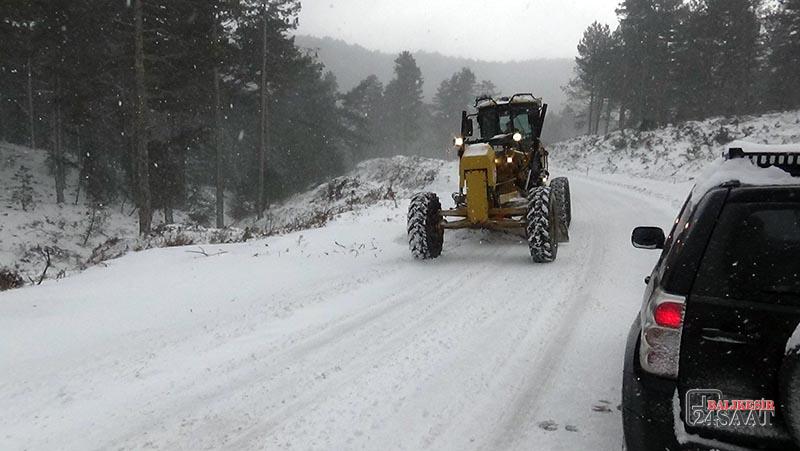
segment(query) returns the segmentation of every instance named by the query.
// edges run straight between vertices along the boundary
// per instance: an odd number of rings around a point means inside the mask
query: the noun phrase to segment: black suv
[[[754,151],[744,147],[730,148],[724,161],[715,165],[716,170],[699,179],[667,238],[661,229],[643,226],[634,230],[632,241],[636,248],[664,249],[658,263],[648,279],[643,306],[629,333],[625,358],[622,407],[626,449],[631,450],[724,449],[800,449],[800,333],[793,335],[800,322],[800,148],[754,146]]]

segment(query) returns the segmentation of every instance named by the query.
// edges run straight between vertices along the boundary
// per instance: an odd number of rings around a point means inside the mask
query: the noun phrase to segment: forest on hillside
[[[585,133],[607,133],[610,127],[648,129],[668,124],[717,116],[751,114],[800,108],[800,0],[623,0],[617,10],[620,25],[615,29],[596,21],[587,28],[579,45],[575,77],[566,89],[573,101],[571,111]]]
[[[423,94],[426,101],[431,101],[442,81],[450,77],[456,68],[468,67],[480,79],[490,79],[504,95],[532,91],[537,97],[541,97],[549,104],[552,111],[560,111],[567,97],[561,88],[568,82],[573,72],[574,56],[549,59],[537,58],[535,54],[524,55],[524,59],[512,61],[495,61],[445,55],[435,52],[410,49],[424,76]],[[315,51],[321,60],[336,76],[342,90],[349,91],[370,74],[376,75],[380,81],[387,83],[393,76],[393,61],[397,55],[367,49],[359,45],[328,37],[322,38],[297,34],[295,38],[296,43],[301,47]],[[351,64],[355,60],[359,64]]]
[[[233,217],[262,216],[272,203],[344,171],[363,159],[400,154],[417,154],[445,157],[449,131],[456,128],[451,108],[463,109],[479,92],[495,93],[492,82],[478,82],[469,70],[459,71],[440,86],[433,106],[423,102],[421,72],[410,52],[400,53],[395,62],[395,78],[385,84],[370,76],[347,93],[340,93],[334,76],[311,53],[296,46],[290,32],[298,25],[299,0],[244,1],[135,0],[111,2],[84,0],[11,0],[0,5],[0,101],[0,140],[46,150],[56,185],[56,201],[63,204],[66,173],[76,172],[90,203],[100,205],[131,198],[137,207],[142,233],[150,231],[153,210],[163,210],[168,222],[174,209],[199,200],[205,186],[214,186],[216,226],[225,226],[225,213]]]
[[[446,158],[461,110],[468,108],[479,94],[500,94],[493,80],[481,80],[472,69],[453,67],[453,74],[439,83],[431,100],[424,97],[425,76],[410,51],[396,56],[390,81],[371,75],[344,92],[315,53],[296,44],[292,34],[298,24],[300,0],[124,0],[103,3],[90,0],[7,0],[0,6],[0,140],[47,152],[50,171],[55,181],[54,200],[65,203],[66,176],[77,176],[87,204],[97,206],[128,200],[135,204],[142,234],[150,230],[154,210],[161,210],[169,223],[175,209],[207,208],[217,228],[226,226],[226,218],[262,217],[276,202],[346,171],[364,159],[402,154]],[[589,134],[620,127],[650,128],[663,124],[712,116],[800,108],[800,0],[775,3],[759,0],[624,0],[619,7],[619,28],[592,23],[579,44],[575,78],[566,88],[572,103],[561,113],[551,112],[547,127],[552,136],[570,137],[576,124]]]

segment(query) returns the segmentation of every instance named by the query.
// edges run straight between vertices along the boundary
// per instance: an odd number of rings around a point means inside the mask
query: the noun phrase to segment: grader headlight
[[[515,132],[513,136],[513,140],[516,142],[521,142],[523,138],[522,134],[518,132]]]

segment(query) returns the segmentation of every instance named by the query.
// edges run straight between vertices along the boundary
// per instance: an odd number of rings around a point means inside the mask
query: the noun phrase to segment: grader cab
[[[462,112],[461,134],[453,140],[459,157],[459,191],[453,194],[454,208],[443,211],[439,197],[433,193],[421,193],[414,196],[409,207],[408,224],[409,243],[414,256],[419,259],[430,259],[439,257],[442,251],[444,230],[470,228],[500,230],[518,232],[526,236],[533,261],[541,263],[552,262],[556,258],[559,242],[568,241],[571,218],[571,200],[568,180],[562,177],[550,180],[547,151],[541,143],[541,135],[548,106],[531,94],[517,94],[511,97],[495,98],[483,97],[476,100],[474,113]],[[479,128],[479,136],[475,136],[475,118]]]

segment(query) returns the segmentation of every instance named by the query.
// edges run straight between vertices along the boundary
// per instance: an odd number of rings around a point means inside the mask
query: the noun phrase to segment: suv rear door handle
[[[701,337],[706,340],[715,342],[731,344],[746,344],[750,342],[751,338],[740,333],[736,332],[729,332],[713,328],[703,328],[701,331]]]

